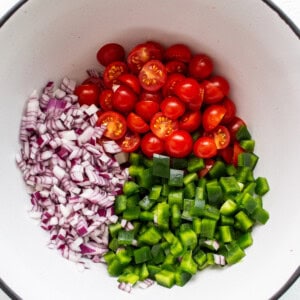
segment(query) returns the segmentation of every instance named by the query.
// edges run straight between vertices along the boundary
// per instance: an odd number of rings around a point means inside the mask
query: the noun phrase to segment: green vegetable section
[[[253,170],[258,160],[257,156],[250,151],[239,154],[237,166],[227,165],[220,160],[216,161],[204,179],[200,178],[197,173],[206,166],[201,158],[192,157],[185,159],[177,159],[162,155],[154,155],[153,160],[145,159],[141,154],[131,153],[129,172],[132,180],[125,183],[123,190],[123,194],[118,196],[115,203],[115,211],[119,218],[117,223],[110,225],[109,231],[110,235],[109,251],[104,257],[108,267],[108,271],[111,276],[117,276],[119,282],[124,282],[133,285],[148,278],[152,279],[162,286],[169,288],[175,285],[184,286],[197,272],[214,265],[222,266],[235,264],[245,256],[245,249],[253,244],[251,232],[256,223],[265,224],[270,216],[263,207],[262,198],[270,189],[267,180],[262,177],[254,178]],[[240,138],[248,137],[248,132],[244,129],[240,133]],[[122,225],[125,220],[133,225],[128,229]],[[250,140],[245,146],[252,149],[253,144]]]

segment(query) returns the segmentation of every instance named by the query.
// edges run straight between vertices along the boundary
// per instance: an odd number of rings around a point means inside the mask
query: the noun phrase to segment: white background
[[[298,0],[273,0],[273,2],[281,8],[293,21],[300,29],[300,1]],[[298,279],[298,280],[293,286],[281,299],[284,300],[295,300],[300,299],[300,279]],[[19,1],[15,0],[0,0],[0,17],[2,17],[5,13],[8,10],[16,3]],[[5,300],[9,299],[0,289],[0,300]],[[267,277],[266,280],[268,280]]]

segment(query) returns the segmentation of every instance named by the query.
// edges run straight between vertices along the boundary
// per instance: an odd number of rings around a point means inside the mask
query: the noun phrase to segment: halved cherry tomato
[[[161,60],[163,56],[163,48],[159,43],[150,41],[136,46],[132,49],[128,55],[127,59],[127,63],[131,71],[135,74],[137,74],[141,69],[145,63],[151,60]]]
[[[174,89],[177,83],[185,79],[185,76],[183,74],[177,73],[173,73],[168,76],[165,84],[162,89],[163,96],[165,97],[175,95],[175,93]]]
[[[217,149],[223,149],[227,147],[229,145],[230,141],[230,135],[229,131],[225,126],[221,125],[219,125],[212,131],[212,135],[214,139]]]
[[[98,87],[100,91],[105,88],[104,82],[102,77],[95,77],[91,76],[87,78],[82,82],[82,85],[88,84],[92,84]]]
[[[238,158],[239,154],[245,152],[245,151],[240,145],[238,142],[234,142],[233,151],[233,155],[232,162],[236,167],[238,163]]]
[[[165,66],[158,60],[151,60],[146,63],[143,66],[140,71],[139,76],[139,80],[142,87],[146,90],[152,92],[158,91],[165,83],[167,78],[167,75]]]
[[[132,112],[130,112],[127,117],[127,124],[128,128],[137,133],[145,133],[149,131],[149,126],[141,117],[136,114]]]
[[[215,160],[210,158],[208,159],[204,159],[205,166],[204,168],[199,170],[198,172],[198,176],[201,178],[205,176],[206,176],[209,171],[213,166],[215,162]]]
[[[138,101],[135,106],[135,110],[136,114],[140,116],[140,117],[147,122],[149,122],[152,118],[159,110],[159,103],[155,101],[147,100],[140,100],[142,101]]]
[[[99,96],[99,103],[101,108],[105,111],[112,110],[113,106],[112,103],[113,91],[110,89],[106,89],[102,91]]]
[[[240,118],[236,116],[237,117],[234,117],[228,125],[227,124],[229,130],[232,141],[236,140],[236,134],[240,127],[242,126],[246,126],[245,122]]]
[[[189,62],[192,56],[191,51],[189,47],[183,44],[174,44],[167,48],[165,52],[165,59],[168,61],[172,60],[176,60],[184,62]]]
[[[217,127],[220,123],[226,112],[226,110],[224,106],[215,104],[213,105],[211,105],[206,108],[203,113],[202,118],[203,127],[205,131],[210,131]]]
[[[183,115],[185,111],[185,106],[183,102],[178,99],[179,98],[172,96],[168,96],[170,97],[167,97],[161,102],[160,107],[163,114],[167,117],[173,120],[174,120]]]
[[[173,60],[168,62],[167,62],[165,66],[168,74],[176,73],[180,73],[185,74],[187,70],[187,66],[184,62],[177,60]]]
[[[94,104],[97,105],[99,92],[99,88],[96,85],[92,84],[83,84],[78,86],[77,86],[74,93],[78,96],[78,100],[80,105],[90,105]]]
[[[97,122],[97,126],[105,125],[106,126],[106,130],[104,132],[104,136],[113,140],[117,140],[122,138],[125,134],[127,129],[126,122],[125,118],[120,114],[116,112],[112,111],[107,111],[105,112],[100,114],[98,119]]]
[[[229,146],[223,149],[221,149],[218,151],[220,155],[227,164],[232,164],[233,162],[233,147],[231,146]]]
[[[154,92],[144,91],[143,90],[139,96],[139,100],[141,101],[145,101],[143,100],[147,101],[148,100],[160,103],[162,101],[163,97],[160,91]]]
[[[224,106],[226,110],[226,112],[223,118],[221,123],[223,124],[227,124],[231,122],[234,118],[236,113],[236,107],[234,103],[231,99],[227,98],[225,98],[220,104]]]
[[[152,118],[150,123],[150,127],[152,131],[155,135],[161,139],[165,139],[168,136],[174,131],[178,129],[178,123],[176,120],[172,120],[168,117],[164,116],[162,112],[157,112]]]
[[[210,76],[213,70],[213,62],[211,58],[207,55],[203,54],[197,54],[192,57],[192,58],[189,64],[189,74],[193,77],[198,80],[202,80]]]
[[[128,86],[129,87],[137,94],[139,94],[141,89],[140,83],[138,77],[132,74],[126,73],[127,74],[122,74],[118,77],[118,81],[123,84]]]
[[[210,79],[203,82],[205,88],[204,103],[209,104],[216,103],[220,101],[227,95],[228,95],[230,88],[230,86],[228,82],[224,77],[218,76],[214,76],[210,78]]]
[[[137,100],[137,96],[133,91],[132,89],[127,86],[123,85],[120,85],[113,94],[112,99],[112,104],[114,109],[122,113],[126,114],[130,112],[134,109],[135,104]]]
[[[107,88],[111,88],[113,84],[118,82],[118,77],[123,74],[126,73],[127,73],[127,65],[123,62],[117,61],[115,61],[106,66],[106,67],[104,71],[103,76],[104,83]]]
[[[200,88],[199,84],[195,79],[191,78],[184,78],[184,79],[176,83],[175,87],[174,88],[175,93],[180,99],[186,103],[189,103],[196,99],[199,95]]]
[[[202,84],[199,84],[199,89],[198,94],[192,101],[187,104],[187,107],[191,110],[195,111],[196,110],[200,110],[201,107],[203,103],[204,97],[204,88]]]
[[[118,61],[123,61],[125,57],[125,52],[124,48],[120,45],[116,43],[109,43],[104,45],[98,50],[97,55],[97,59],[101,65],[106,66],[113,62]]]
[[[164,152],[164,142],[151,132],[149,132],[142,138],[141,145],[141,149],[142,151],[147,157],[152,158],[154,153],[159,154],[165,153]]]
[[[199,128],[199,127],[201,123],[201,115],[200,111],[196,111],[189,111],[184,114],[179,120],[179,129],[185,130],[189,132],[192,132]]]
[[[133,152],[137,150],[139,148],[141,141],[140,135],[132,132],[128,130],[127,131],[125,135],[118,143],[121,148],[123,152]]]
[[[177,130],[173,132],[165,139],[165,150],[168,155],[173,157],[182,158],[190,154],[192,150],[193,146],[193,141],[192,137],[187,131],[181,130]]]
[[[199,138],[198,138],[194,144],[193,148],[193,152],[195,156],[202,158],[210,158],[214,157],[217,153],[217,148],[214,139],[210,137],[204,136]]]

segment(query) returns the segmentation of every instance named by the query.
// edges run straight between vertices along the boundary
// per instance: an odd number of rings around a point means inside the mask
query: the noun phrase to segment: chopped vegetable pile
[[[78,85],[67,77],[56,91],[52,82],[48,83],[41,94],[34,92],[29,99],[22,119],[20,132],[21,150],[17,157],[17,162],[26,183],[31,189],[32,216],[40,220],[41,227],[50,233],[49,246],[59,249],[64,257],[83,264],[88,260],[106,263],[109,275],[118,277],[120,289],[130,293],[133,286],[138,285],[143,288],[150,286],[156,281],[159,285],[169,288],[174,285],[183,286],[198,272],[212,265],[225,266],[239,262],[245,255],[245,249],[253,243],[251,232],[255,224],[266,224],[270,214],[264,209],[262,197],[270,190],[266,177],[255,177],[254,170],[259,158],[254,152],[255,144],[245,122],[237,116],[235,103],[229,98],[230,84],[223,76],[214,74],[214,63],[211,57],[202,53],[193,53],[187,45],[175,44],[165,48],[160,43],[149,41],[136,46],[127,54],[122,46],[116,43],[110,43],[101,47],[97,53],[97,59],[105,71],[88,70],[88,79]]]

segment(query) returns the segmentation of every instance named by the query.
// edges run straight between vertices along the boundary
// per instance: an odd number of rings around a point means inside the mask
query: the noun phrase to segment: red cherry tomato
[[[122,113],[126,114],[130,112],[134,109],[135,104],[137,100],[137,95],[128,87],[124,85],[122,85],[117,88],[112,97],[112,104],[114,109]]]
[[[149,131],[149,126],[141,117],[136,114],[132,112],[130,112],[127,117],[127,124],[128,128],[134,132],[139,133],[145,133]]]
[[[104,69],[103,77],[104,83],[107,88],[111,88],[113,84],[118,83],[118,77],[123,74],[126,73],[127,73],[127,65],[123,62],[115,61],[106,66],[105,71]]]
[[[185,79],[185,76],[179,73],[173,73],[168,76],[165,84],[162,89],[162,92],[164,97],[171,96],[175,95],[175,93],[174,89],[177,83]]]
[[[155,135],[160,139],[164,139],[168,136],[174,131],[178,129],[178,122],[175,120],[171,120],[171,119],[164,116],[162,112],[157,112],[152,118],[150,124],[150,128]]]
[[[192,101],[187,104],[188,109],[195,111],[196,110],[200,110],[201,107],[203,103],[204,97],[204,88],[200,83],[199,86],[198,94]]]
[[[204,81],[205,94],[204,97],[204,103],[209,104],[211,104],[216,103],[220,101],[227,95],[228,95],[230,88],[230,86],[228,82],[224,77],[218,76],[213,76],[208,80]]]
[[[206,159],[204,159],[205,166],[204,168],[199,170],[198,172],[198,176],[201,178],[205,176],[206,176],[209,171],[213,166],[215,162],[215,160],[210,158]]]
[[[135,106],[135,110],[136,114],[140,116],[144,120],[147,122],[151,122],[150,121],[155,114],[159,111],[159,103],[155,101],[147,100],[140,100],[142,101],[138,101]]]
[[[161,102],[163,98],[161,93],[159,91],[157,92],[142,91],[140,95],[139,96],[139,100],[141,101],[145,101],[143,100],[147,101],[147,100],[156,102],[160,103]]]
[[[142,151],[147,157],[152,158],[154,153],[159,154],[165,153],[164,152],[164,142],[151,132],[149,132],[142,138],[141,145],[141,149]]]
[[[128,130],[127,131],[125,135],[118,143],[121,148],[123,152],[133,152],[137,150],[139,148],[141,141],[140,135],[132,132]]]
[[[168,74],[176,73],[180,73],[185,74],[187,70],[187,66],[184,62],[177,60],[173,60],[168,62],[167,62],[165,66]]]
[[[147,43],[140,44],[133,48],[128,55],[127,59],[127,63],[131,71],[135,74],[139,73],[139,72],[145,63],[151,60],[161,60],[163,56],[163,49],[161,45],[155,42],[145,42]]]
[[[97,126],[105,125],[106,126],[106,130],[104,132],[104,136],[113,140],[117,140],[122,138],[125,134],[127,129],[126,122],[125,118],[120,114],[116,112],[112,111],[107,111],[105,112],[100,114],[100,115],[97,121]]]
[[[190,112],[186,112],[179,120],[179,128],[183,130],[185,130],[189,132],[192,132],[199,128],[199,127],[201,123],[201,115],[200,111],[188,111]]]
[[[100,91],[105,88],[104,82],[102,77],[95,77],[91,76],[87,78],[82,82],[82,85],[88,84],[92,84],[98,87]]]
[[[230,141],[230,135],[229,131],[225,126],[219,125],[212,131],[212,135],[214,139],[217,149],[223,149],[227,147],[229,145]]]
[[[118,61],[123,61],[125,57],[125,52],[124,48],[120,45],[116,43],[109,43],[102,46],[97,53],[97,59],[101,65],[106,66],[113,62]]]
[[[234,142],[233,151],[233,155],[232,162],[236,167],[238,163],[238,158],[239,154],[243,153],[244,152],[246,151],[240,146],[238,142]]]
[[[165,52],[165,59],[168,61],[172,60],[176,60],[184,62],[189,62],[192,56],[191,51],[189,47],[183,44],[174,44],[167,48]]]
[[[212,59],[208,56],[204,54],[198,54],[193,56],[189,64],[189,72],[190,76],[191,76],[198,80],[202,80],[210,76],[213,70],[213,63]]]
[[[78,86],[77,86],[74,93],[78,96],[78,100],[80,105],[90,105],[94,104],[97,105],[99,93],[99,89],[96,85],[92,84],[83,84]]]
[[[132,74],[126,73],[127,74],[122,74],[118,77],[118,81],[122,84],[126,85],[132,89],[136,94],[139,94],[141,89],[140,83],[138,77]]]
[[[193,152],[195,156],[202,158],[210,158],[214,157],[217,153],[217,148],[213,138],[205,136],[198,138],[194,144],[193,148]]]
[[[229,130],[232,141],[236,140],[236,134],[240,127],[245,126],[246,126],[245,122],[240,118],[238,117],[234,117],[228,125],[227,125]]]
[[[142,87],[146,90],[152,92],[158,91],[165,83],[167,78],[167,75],[165,66],[158,60],[151,60],[146,63],[143,66],[140,71],[139,76],[139,80]]]
[[[192,137],[187,131],[181,130],[176,130],[168,136],[165,140],[165,150],[168,155],[174,157],[181,158],[185,157],[191,153],[193,146],[193,141]]]
[[[231,146],[229,146],[223,149],[221,149],[218,151],[220,155],[227,164],[232,164],[233,162],[233,147]]]
[[[183,102],[178,99],[179,98],[172,96],[168,96],[170,97],[167,97],[161,102],[160,107],[163,114],[167,117],[173,120],[174,120],[183,115],[185,111],[185,106]]]
[[[112,103],[113,91],[109,89],[106,89],[102,91],[99,96],[99,103],[101,108],[105,111],[112,110],[113,106]]]
[[[236,107],[234,103],[231,99],[227,98],[225,98],[220,104],[224,106],[226,110],[226,112],[222,120],[222,124],[227,124],[231,122],[234,118],[236,113]]]
[[[202,116],[203,118],[202,119],[203,127],[205,131],[210,131],[217,127],[220,123],[226,112],[226,111],[225,107],[220,105],[215,104],[207,107],[204,111]]]
[[[178,82],[177,82],[174,88],[175,93],[180,99],[186,103],[189,103],[194,101],[199,95],[200,90],[200,86],[199,84],[195,79],[191,78],[186,78],[182,80]]]

